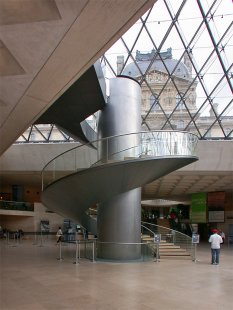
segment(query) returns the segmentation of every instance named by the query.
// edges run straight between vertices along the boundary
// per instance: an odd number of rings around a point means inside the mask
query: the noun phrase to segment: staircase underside
[[[97,203],[106,201],[117,195],[142,186],[155,180],[171,172],[187,165],[197,160],[195,156],[171,156],[167,157],[157,157],[138,159],[123,161],[96,166],[73,173],[58,180],[46,187],[42,193],[42,202],[51,210],[67,218],[71,219],[85,227],[92,233],[96,234],[96,220],[87,215],[86,211]]]

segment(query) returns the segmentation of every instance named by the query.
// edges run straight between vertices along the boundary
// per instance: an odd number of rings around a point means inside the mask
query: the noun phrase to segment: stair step
[[[184,249],[183,249],[178,245],[176,245],[172,242],[166,242],[169,240],[161,240],[161,241],[159,244],[159,252],[160,258],[165,259],[190,259],[191,257],[189,253]],[[157,245],[154,242],[154,238],[150,236],[146,235],[142,235],[142,242],[148,243],[149,246],[153,252],[156,252]]]
[[[159,257],[163,258],[161,259],[170,259],[174,260],[179,259],[190,260],[191,255],[190,257],[190,255],[184,256],[175,256],[167,255],[163,255]]]
[[[186,252],[186,250],[184,249],[182,249],[178,247],[179,248],[175,247],[173,248],[161,248],[158,250],[163,251],[174,251],[172,250],[176,251],[181,252]]]
[[[175,248],[171,248],[169,249],[159,249],[160,252],[182,252],[186,253],[186,251],[182,249],[177,248],[179,249]]]
[[[172,250],[174,251],[170,250],[168,251],[159,251],[159,253],[163,254],[167,253],[168,254],[174,255],[172,254],[183,255],[189,255],[189,253],[184,250],[176,251],[178,250]]]

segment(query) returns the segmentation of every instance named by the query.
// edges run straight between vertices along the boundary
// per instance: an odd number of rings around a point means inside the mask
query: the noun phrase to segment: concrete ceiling
[[[160,198],[172,200],[182,202],[190,202],[191,196],[192,193],[206,192],[225,191],[233,194],[233,177],[232,172],[199,172],[191,172],[183,171],[184,169],[179,170],[181,171],[176,171],[145,186],[142,191],[142,200],[152,200]]]
[[[65,0],[39,0],[35,1],[27,0],[0,0],[0,110],[0,155],[39,117],[50,107],[52,103],[64,93],[105,51],[153,5],[156,0]]]
[[[174,201],[188,203],[191,201],[191,194],[201,192],[206,192],[225,191],[229,193],[233,196],[233,177],[232,172],[199,172],[186,172],[185,168],[174,172],[147,185],[142,188],[142,201],[148,201],[148,203],[142,203],[148,205],[155,205],[157,199],[164,199],[168,201]],[[15,184],[25,186],[41,187],[41,171],[21,171],[16,173],[7,172],[1,173],[1,180],[2,184]]]

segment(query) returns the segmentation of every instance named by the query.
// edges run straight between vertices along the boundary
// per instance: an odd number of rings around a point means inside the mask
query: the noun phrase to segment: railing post
[[[10,238],[9,234],[10,234],[8,230],[6,235],[7,241],[7,245],[10,245]]]
[[[76,238],[76,243],[75,256],[75,260],[74,264],[78,264],[79,262],[79,256],[78,255],[79,251],[78,247],[79,249],[78,242],[79,242]]]
[[[13,247],[17,247],[18,243],[18,241],[16,237],[16,232],[14,232],[13,237],[14,235],[14,240],[13,244],[8,243],[10,244],[9,245]]]
[[[161,235],[159,234],[154,234],[154,242],[156,245],[156,260],[154,261],[158,262],[160,261],[159,252],[159,246],[161,239]]]
[[[42,231],[41,229],[40,236],[40,245],[37,246],[42,247],[43,247],[43,240]]]
[[[33,245],[37,245],[37,232],[34,232],[34,241]]]
[[[95,240],[93,240],[92,247],[92,255],[93,253],[92,261],[95,262]]]
[[[197,261],[196,257],[196,253],[197,247],[196,243],[192,245],[194,246],[193,260],[195,263]]]
[[[107,164],[108,162],[108,137],[106,140],[107,144],[106,149],[107,155],[106,153]]]
[[[159,252],[159,243],[157,243],[156,252],[156,262],[159,262],[160,261]]]
[[[78,259],[79,261],[81,257],[80,252],[81,254],[80,243],[80,239],[78,242]]]
[[[41,183],[42,192],[44,188],[43,183],[44,185],[44,171],[42,169],[42,176],[41,180],[42,184]]]
[[[58,256],[57,260],[62,261],[63,260],[62,256],[62,252],[61,247],[62,241],[59,241],[59,258]]]
[[[87,245],[86,240],[84,240],[85,244],[84,242],[84,257],[87,258]]]

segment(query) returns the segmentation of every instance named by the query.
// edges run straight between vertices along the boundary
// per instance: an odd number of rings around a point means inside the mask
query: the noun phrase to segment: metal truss
[[[137,34],[133,43],[127,41],[127,34],[120,39],[125,51],[124,53],[126,58],[119,74],[125,74],[125,70],[130,61],[134,63],[135,67],[141,76],[135,76],[141,85],[145,85],[152,95],[156,99],[145,114],[142,117],[142,125],[151,131],[151,123],[152,113],[156,113],[155,105],[159,105],[159,112],[163,119],[163,122],[158,129],[175,129],[173,119],[176,116],[180,113],[181,120],[185,111],[187,120],[184,130],[191,131],[197,134],[200,139],[233,139],[233,123],[232,80],[233,76],[232,69],[232,57],[233,53],[228,52],[232,49],[233,37],[232,20],[233,12],[225,11],[224,5],[228,1],[214,0],[204,1],[182,0],[178,1],[158,0],[152,9],[147,12],[136,24],[140,24]],[[159,93],[155,91],[147,80],[147,76],[151,69],[156,59],[160,60],[166,73],[167,78]],[[167,67],[166,62],[162,56],[162,51],[170,47],[175,50],[177,42],[174,37],[174,45],[167,46],[167,41],[172,32],[176,34],[182,47],[177,63],[173,69]],[[187,84],[185,91],[179,88],[175,74],[186,53],[192,66],[192,79]],[[135,58],[136,50],[145,51],[143,44],[138,43],[143,33],[147,35],[147,42],[155,52],[153,59],[151,60],[146,69],[142,72],[139,64]],[[173,110],[168,113],[165,108],[161,105],[160,99],[164,94],[165,88],[172,84],[183,106],[183,110],[179,113],[179,103],[173,107]],[[186,102],[189,96],[189,92],[196,83],[203,98],[199,97],[198,104],[195,113],[190,110]],[[197,53],[198,45],[203,35],[207,38],[210,50],[208,54],[204,56],[200,64],[198,59],[194,59]],[[192,23],[195,30],[191,36],[185,35],[187,29],[182,28],[182,19],[186,18]],[[111,73],[116,76],[114,65],[110,60],[111,52],[111,48],[104,56],[105,63],[110,65]],[[157,25],[163,24],[167,24],[162,39],[156,40],[159,31]],[[187,16],[187,7],[191,5],[195,8],[195,13],[199,12],[195,18],[192,11]],[[217,30],[219,25],[215,20],[220,19],[222,31],[220,35]],[[156,10],[160,12],[159,20],[154,17]],[[205,115],[207,108],[212,112],[211,116]],[[219,70],[215,78],[211,70]],[[155,27],[149,29],[150,23],[154,23]],[[216,102],[219,106],[219,112],[216,108]],[[211,83],[208,79],[208,75],[211,76]],[[205,48],[205,42],[204,42],[201,48]],[[185,10],[186,15],[182,15]],[[162,18],[163,13],[166,18]],[[213,133],[210,137],[211,130]]]
[[[233,54],[233,27],[232,19],[233,13],[231,1],[219,0],[179,0],[175,1],[163,0],[158,0],[155,4],[114,46],[102,56],[101,62],[105,64],[106,72],[106,79],[125,73],[128,65],[133,63],[138,73],[137,76],[130,76],[137,79],[141,86],[150,92],[149,98],[155,98],[150,103],[148,108],[142,116],[142,128],[150,131],[155,124],[157,129],[177,129],[175,122],[179,117],[182,121],[185,114],[186,120],[183,130],[193,132],[201,139],[233,139],[233,88],[232,84],[233,74],[232,60]],[[53,125],[33,125],[18,139],[18,143],[31,142],[69,142],[74,140]],[[155,90],[147,79],[155,61],[160,61],[167,78],[159,91]],[[186,80],[185,89],[180,86],[176,73],[180,66],[184,66],[183,56],[187,56],[191,66],[191,78]],[[144,71],[136,58],[136,51],[147,52],[153,49],[155,53]],[[168,87],[172,87],[176,96],[168,99],[175,103],[168,112],[162,103]],[[163,56],[163,52],[169,48],[176,52],[173,59],[177,62],[171,70]],[[196,88],[195,111],[190,109],[188,103],[191,91]],[[116,55],[125,57],[120,72],[116,66]],[[160,123],[156,123],[156,117],[159,113]],[[229,10],[225,10],[228,2]],[[155,123],[151,124],[154,116]],[[119,46],[124,49],[119,51]]]
[[[43,125],[37,124],[39,125],[33,125],[29,127],[27,131],[24,132],[16,142],[17,143],[54,143],[69,142],[73,142],[74,140],[63,132],[53,124],[49,124]]]

